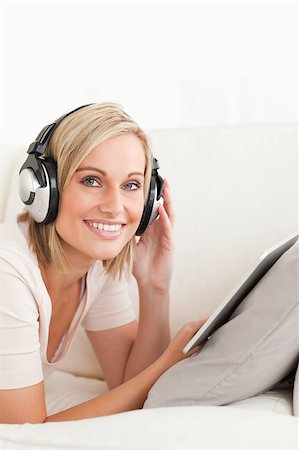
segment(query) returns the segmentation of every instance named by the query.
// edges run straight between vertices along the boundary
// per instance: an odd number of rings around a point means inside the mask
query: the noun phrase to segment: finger
[[[201,319],[200,320],[188,322],[183,326],[184,331],[185,329],[186,337],[189,339],[191,339],[195,334],[202,326],[206,321],[207,319],[206,317]]]
[[[163,193],[164,205],[163,205],[166,211],[169,218],[170,222],[172,226],[174,225],[175,215],[173,205],[171,198],[168,180],[165,180],[164,188]]]
[[[199,330],[203,324],[207,321],[208,317],[204,317],[200,319],[195,321],[189,322],[190,326],[190,328],[194,329],[195,331],[195,332]]]
[[[199,345],[198,345],[191,350],[186,353],[186,357],[188,357],[198,354],[202,349],[204,345],[204,343],[203,343]]]
[[[170,239],[171,237],[173,232],[172,231],[172,225],[170,221],[169,217],[164,207],[165,206],[160,206],[159,209],[159,220],[161,225],[162,225],[163,231]]]

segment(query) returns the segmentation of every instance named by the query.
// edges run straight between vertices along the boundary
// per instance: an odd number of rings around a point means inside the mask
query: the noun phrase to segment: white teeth
[[[122,225],[120,224],[111,225],[99,223],[93,222],[88,222],[92,227],[100,230],[112,232],[118,231],[121,229]]]

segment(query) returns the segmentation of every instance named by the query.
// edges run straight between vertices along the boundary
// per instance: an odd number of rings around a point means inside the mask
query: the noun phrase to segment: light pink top
[[[80,323],[87,330],[93,331],[109,329],[123,325],[135,320],[135,314],[127,290],[127,283],[124,279],[114,280],[106,274],[100,261],[93,265],[82,282],[80,302],[71,324],[51,362],[46,358],[49,331],[52,309],[51,301],[41,275],[36,256],[29,248],[27,237],[27,224],[12,223],[8,224],[0,224],[0,371],[0,389],[10,389],[24,387],[38,383],[56,369],[66,354],[75,333]]]

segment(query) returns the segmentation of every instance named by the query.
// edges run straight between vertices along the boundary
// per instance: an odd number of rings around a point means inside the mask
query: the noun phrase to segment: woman
[[[150,191],[152,172],[152,157],[146,136],[136,123],[115,104],[92,104],[77,109],[43,130],[28,150],[29,156],[20,173],[20,195],[28,207],[12,227],[2,226],[0,240],[0,284],[2,288],[0,313],[1,333],[0,364],[1,368],[0,423],[14,423],[75,420],[105,415],[142,407],[148,392],[160,375],[175,363],[185,358],[182,352],[183,347],[199,327],[200,321],[186,325],[169,344],[168,308],[173,248],[172,234],[173,212],[167,181],[163,193],[164,205],[159,207],[159,217],[144,233],[136,246],[136,235]],[[43,381],[63,358],[80,323],[85,329],[104,372],[110,391],[99,397],[51,416],[47,416]],[[139,324],[135,319],[126,291],[126,273],[132,269],[138,285],[140,301]]]

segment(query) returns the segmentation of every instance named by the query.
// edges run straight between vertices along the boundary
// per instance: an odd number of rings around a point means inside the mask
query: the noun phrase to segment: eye
[[[141,184],[138,182],[129,182],[124,185],[124,189],[129,191],[136,190],[140,189],[141,188]]]
[[[100,187],[101,185],[100,181],[95,177],[94,177],[88,176],[90,177],[86,177],[80,182],[86,186],[91,187]]]

